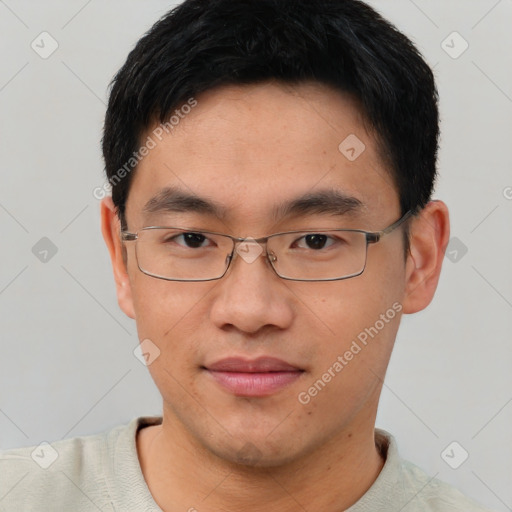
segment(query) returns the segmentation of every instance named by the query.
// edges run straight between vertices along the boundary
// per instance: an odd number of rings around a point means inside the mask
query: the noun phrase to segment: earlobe
[[[123,312],[129,317],[133,319],[135,318],[133,303],[131,283],[129,277],[125,260],[123,256],[125,249],[120,238],[120,221],[111,197],[106,197],[101,202],[101,230],[110,255],[116,287],[116,291],[119,305]]]
[[[438,284],[445,252],[449,241],[450,232],[448,207],[441,201],[436,200],[428,203],[418,215],[411,220],[410,227],[410,250],[406,264],[406,272],[405,291],[403,303],[403,312],[407,314],[417,312],[427,307],[432,300]]]

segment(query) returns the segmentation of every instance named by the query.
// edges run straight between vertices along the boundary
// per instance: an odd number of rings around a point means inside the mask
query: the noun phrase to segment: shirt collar
[[[162,512],[154,500],[146,483],[139,462],[136,444],[136,434],[139,429],[146,426],[162,424],[162,416],[136,417],[118,433],[115,428],[109,436],[106,463],[112,473],[106,479],[113,501],[118,507],[119,512],[127,510],[143,510],[147,512]],[[402,510],[412,498],[405,487],[402,466],[395,439],[390,433],[380,429],[375,429],[375,443],[385,461],[384,465],[378,477],[369,489],[355,504],[348,508],[345,512],[379,512],[383,510]]]

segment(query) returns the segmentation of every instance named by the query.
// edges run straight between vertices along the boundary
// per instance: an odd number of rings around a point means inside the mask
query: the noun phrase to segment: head
[[[357,427],[373,427],[379,393],[402,314],[422,310],[433,298],[449,234],[447,210],[443,203],[430,201],[435,181],[438,140],[437,94],[432,72],[409,40],[368,6],[357,0],[257,0],[187,0],[158,21],[136,46],[113,81],[103,137],[103,152],[113,195],[102,202],[103,233],[112,258],[119,302],[125,314],[135,319],[140,341],[149,340],[161,353],[148,368],[164,399],[164,413],[195,440],[218,456],[235,461],[247,440],[257,446],[261,465],[277,465],[313,450],[327,440]],[[285,231],[344,228],[380,231],[409,211],[416,212],[406,223],[368,248],[366,268],[361,275],[345,280],[306,282],[283,280],[273,272],[265,253],[250,263],[237,256],[222,279],[198,282],[169,281],[149,276],[139,270],[134,242],[121,242],[121,230],[136,232],[150,225],[177,225],[253,239]],[[262,355],[280,358],[303,370],[300,379],[266,398],[235,395],[219,387],[205,368],[228,355],[254,359]],[[301,200],[303,206],[285,214],[283,206]],[[162,209],[153,206],[172,203],[172,208]],[[332,197],[344,197],[343,208]],[[306,392],[318,380],[317,391]]]

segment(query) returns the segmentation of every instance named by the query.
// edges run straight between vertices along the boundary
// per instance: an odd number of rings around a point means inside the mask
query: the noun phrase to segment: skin
[[[374,426],[380,392],[401,316],[423,310],[434,297],[449,236],[449,216],[445,203],[433,200],[410,222],[411,248],[405,260],[401,228],[369,247],[367,265],[363,275],[342,281],[304,283],[279,279],[263,256],[250,264],[237,257],[222,280],[194,283],[165,281],[145,275],[137,267],[133,242],[126,242],[127,261],[124,265],[119,222],[111,198],[105,198],[101,205],[103,235],[111,255],[119,305],[136,322],[139,340],[150,339],[162,353],[148,368],[163,398],[163,425],[148,427],[138,432],[137,447],[143,475],[156,502],[164,511],[193,510],[208,512],[223,510],[261,511],[344,510],[356,502],[375,481],[384,463],[375,445]],[[141,161],[134,175],[126,207],[127,228],[133,232],[152,222],[141,214],[144,204],[161,189],[171,185],[221,203],[229,212],[223,220],[196,214],[181,214],[183,223],[237,236],[255,238],[282,231],[330,226],[380,231],[400,217],[398,192],[377,148],[375,137],[367,131],[356,101],[326,86],[312,83],[291,87],[268,82],[260,85],[223,87],[201,94],[194,110]],[[257,357],[263,355],[278,357],[305,370],[297,381],[271,396],[254,398],[233,395],[218,386],[200,366],[228,356]],[[269,212],[275,204],[329,186],[359,199],[366,205],[361,213],[341,219],[326,214],[273,220]],[[296,399],[327,371],[364,328],[372,326],[396,301],[404,308],[306,406]],[[337,148],[349,134],[356,134],[367,149],[352,163]]]

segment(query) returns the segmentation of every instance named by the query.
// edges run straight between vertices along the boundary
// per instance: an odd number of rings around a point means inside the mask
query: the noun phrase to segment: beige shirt
[[[128,423],[99,434],[62,440],[50,444],[0,451],[0,512],[161,512],[148,489],[141,470],[137,454],[136,441],[137,430],[144,426],[161,423],[161,417],[137,417]],[[399,457],[394,438],[387,432],[376,429],[376,439],[386,460],[380,475],[365,495],[346,512],[428,512],[432,511],[455,512],[483,512],[487,510],[463,495],[456,489],[436,479],[432,479],[417,467]],[[199,512],[202,508],[196,503],[195,507]]]

